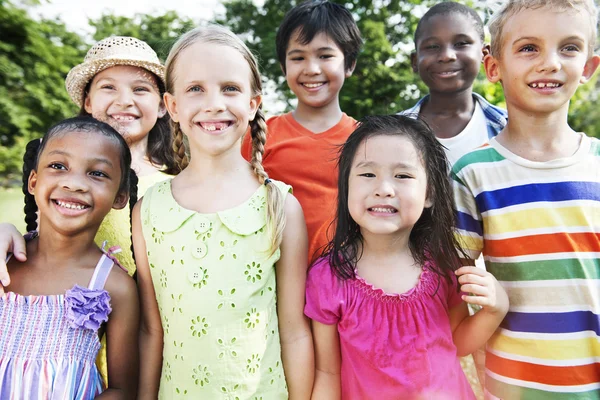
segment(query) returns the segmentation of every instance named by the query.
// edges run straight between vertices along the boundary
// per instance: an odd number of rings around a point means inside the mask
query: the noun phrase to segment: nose
[[[65,175],[59,185],[65,190],[73,192],[86,192],[89,188],[87,179],[87,175],[83,173],[76,173],[72,172]]]
[[[319,75],[321,72],[320,64],[319,64],[318,60],[311,59],[307,59],[307,64],[304,70],[304,74],[309,75]]]
[[[448,62],[455,61],[456,59],[456,52],[452,45],[448,45],[446,46],[442,46],[440,49],[438,57],[438,61],[441,62]]]
[[[388,179],[381,179],[378,183],[376,188],[375,195],[377,197],[393,197],[395,193],[394,190],[393,186]]]
[[[561,69],[561,65],[559,55],[554,51],[548,51],[540,58],[540,62],[537,68],[538,72],[556,72]]]
[[[215,91],[207,93],[203,97],[204,102],[203,107],[204,112],[211,113],[217,113],[225,111],[226,108],[223,94],[219,91]]]
[[[131,90],[119,90],[117,99],[117,103],[122,106],[128,106],[133,104],[133,94]]]

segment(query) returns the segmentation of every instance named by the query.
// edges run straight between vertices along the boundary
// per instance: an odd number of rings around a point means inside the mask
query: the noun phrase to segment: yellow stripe
[[[584,359],[592,357],[600,357],[600,342],[598,337],[566,340],[552,340],[530,339],[515,338],[496,333],[487,344],[494,350],[499,351],[520,356],[542,359],[553,360],[567,360]]]
[[[594,227],[593,215],[597,216],[600,211],[598,207],[583,205],[579,206],[565,207],[559,208],[555,206],[550,207],[522,210],[493,215],[488,215],[483,218],[485,230],[485,234],[495,234],[514,233],[523,230],[531,229],[563,227]]]

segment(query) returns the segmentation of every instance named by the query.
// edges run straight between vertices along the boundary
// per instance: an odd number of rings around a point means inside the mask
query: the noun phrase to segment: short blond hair
[[[526,9],[534,9],[547,8],[559,11],[565,11],[574,10],[586,13],[589,17],[591,28],[589,44],[589,55],[593,54],[597,37],[598,10],[593,0],[508,0],[496,11],[488,22],[488,26],[491,37],[491,54],[499,58],[502,48],[502,37],[504,33],[504,27],[507,21],[513,16],[519,12]]]

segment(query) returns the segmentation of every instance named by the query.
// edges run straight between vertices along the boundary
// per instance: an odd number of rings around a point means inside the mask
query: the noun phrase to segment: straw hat
[[[87,53],[82,64],[80,64],[71,69],[67,76],[65,83],[67,91],[74,103],[80,106],[83,104],[85,87],[92,78],[98,73],[108,68],[119,65],[132,66],[143,68],[156,75],[164,85],[164,67],[160,62],[156,53],[150,46],[143,41],[132,37],[127,37],[116,36],[109,37],[95,44]]]

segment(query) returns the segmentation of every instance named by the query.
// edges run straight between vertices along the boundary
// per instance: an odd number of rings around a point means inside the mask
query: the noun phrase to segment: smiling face
[[[431,93],[452,93],[470,89],[478,74],[483,56],[483,43],[472,19],[466,15],[455,12],[448,14],[434,15],[425,22],[419,31],[420,33],[416,42],[416,52],[412,56],[412,64],[414,72],[418,73],[423,81],[429,88]]]
[[[574,10],[558,11],[549,8],[523,9],[506,21],[501,39],[500,54],[486,57],[485,63],[488,79],[493,82],[501,81],[509,110],[520,111],[528,114],[549,113],[559,110],[567,112],[569,101],[579,85],[591,77],[598,65],[599,57],[588,53],[591,28],[589,17],[582,12]],[[534,23],[530,21],[544,21],[539,23]]]
[[[378,235],[397,236],[409,234],[413,227],[419,219],[425,207],[429,207],[430,203],[427,197],[427,176],[420,157],[413,143],[409,138],[402,136],[377,135],[366,139],[358,147],[351,166],[348,184],[348,206],[351,217],[360,227],[362,236],[366,238],[370,235]]]
[[[129,66],[115,66],[104,70],[95,75],[90,84],[89,90],[84,102],[84,109],[95,118],[111,125],[131,144],[147,139],[147,135],[156,123],[157,119],[163,117],[166,111],[162,104],[160,92],[154,75],[142,68]]]
[[[171,92],[165,95],[166,104],[173,120],[179,123],[182,131],[188,137],[192,154],[200,152],[206,155],[216,156],[231,151],[239,152],[240,140],[254,118],[261,100],[260,96],[255,94],[251,85],[251,69],[243,55],[235,48],[219,44],[197,41],[179,54],[174,66],[173,72],[174,80]]]
[[[346,78],[351,76],[353,69],[345,70],[344,55],[336,43],[324,33],[319,33],[307,44],[300,43],[297,32],[292,35],[286,52],[285,71],[285,76],[289,87],[298,98],[298,102],[312,108],[321,108],[338,102],[338,96]]]
[[[127,193],[118,193],[121,182],[120,145],[115,140],[94,132],[67,132],[57,134],[49,139],[38,161],[37,170],[31,172],[28,184],[29,192],[34,195],[40,214],[40,227],[52,226],[53,230],[68,235],[73,235],[88,229],[97,230],[101,222],[111,208],[123,208],[127,203],[128,197]]]

